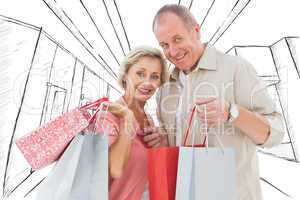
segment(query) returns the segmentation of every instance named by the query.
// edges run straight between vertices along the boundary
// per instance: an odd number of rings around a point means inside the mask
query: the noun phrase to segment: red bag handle
[[[186,143],[187,143],[187,139],[189,135],[192,124],[193,119],[196,111],[196,107],[197,108],[195,104],[192,109],[191,114],[188,121],[188,127],[186,131],[184,140],[183,145],[183,146],[187,146]],[[204,141],[202,145],[202,146],[206,146],[206,142],[207,136],[205,136]]]
[[[97,114],[100,110],[101,108],[101,104],[105,102],[109,102],[109,98],[108,97],[105,97],[101,98],[93,102],[87,104],[79,108],[82,109],[88,109],[95,108],[96,106],[96,110],[95,112],[91,117],[89,120],[89,124],[93,123],[95,119]]]
[[[108,97],[104,97],[102,98],[101,98],[93,102],[89,103],[88,103],[85,105],[80,107],[80,109],[88,109],[96,107],[99,107],[101,103],[106,102],[110,101],[109,100],[109,99]]]

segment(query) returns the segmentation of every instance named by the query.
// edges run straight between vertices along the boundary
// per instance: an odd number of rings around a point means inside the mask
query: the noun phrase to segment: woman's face
[[[127,73],[124,77],[124,79],[126,82],[126,86],[125,91],[129,96],[133,101],[133,99],[144,102],[148,100],[155,92],[156,90],[161,84],[162,67],[160,62],[159,59],[155,58],[147,57],[143,57],[139,59],[139,61],[132,65],[129,69]]]

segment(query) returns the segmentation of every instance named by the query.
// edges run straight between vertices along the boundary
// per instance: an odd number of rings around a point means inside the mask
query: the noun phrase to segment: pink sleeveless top
[[[143,136],[140,136],[143,132],[139,126],[139,125],[135,119],[134,123],[135,131],[135,135],[133,139],[129,158],[126,165],[120,178],[116,179],[109,178],[109,200],[140,200],[144,191],[146,185],[148,181],[147,174],[147,148],[145,144],[142,140]],[[117,139],[119,134],[120,126],[120,119],[107,111],[106,116],[102,111],[100,114],[100,119],[97,124],[96,130],[103,133],[103,127],[105,131],[108,127],[109,146],[113,144]],[[150,126],[154,126],[152,118],[147,114],[148,119]],[[102,123],[102,127],[101,128],[100,123]]]

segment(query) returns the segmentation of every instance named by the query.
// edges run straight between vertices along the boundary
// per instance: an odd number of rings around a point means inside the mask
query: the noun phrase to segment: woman
[[[155,129],[151,117],[145,112],[144,107],[148,99],[152,97],[158,87],[162,85],[167,80],[167,70],[165,61],[159,50],[146,46],[142,46],[131,51],[125,58],[120,67],[121,71],[119,78],[119,82],[125,92],[124,94],[117,102],[109,103],[108,107],[109,113],[105,114],[101,113],[99,122],[102,123],[104,128],[108,130],[109,138],[109,174],[110,178],[109,189],[109,200],[134,200],[147,199],[147,148],[167,145],[167,137]],[[99,131],[100,127],[98,123],[97,128]]]

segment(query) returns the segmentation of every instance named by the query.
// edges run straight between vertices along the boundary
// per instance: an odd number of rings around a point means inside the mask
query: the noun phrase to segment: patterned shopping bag
[[[108,101],[108,98],[101,98],[94,102],[78,108],[76,108],[54,119],[26,135],[16,140],[16,144],[34,171],[42,168],[56,161],[60,156],[66,148],[72,139],[79,133],[90,125],[95,120],[96,112],[91,118],[86,109],[94,108],[98,108],[98,111],[101,103]]]

